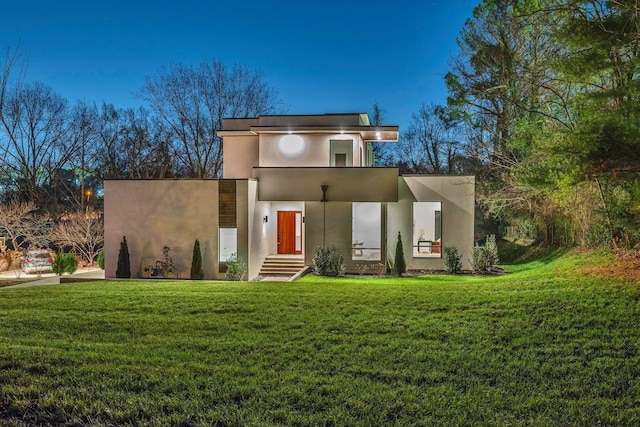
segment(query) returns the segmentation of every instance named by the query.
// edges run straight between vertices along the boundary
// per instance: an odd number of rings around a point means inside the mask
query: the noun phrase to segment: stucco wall
[[[219,273],[218,252],[218,180],[115,180],[105,182],[105,275],[109,278],[114,278],[121,238],[126,234],[130,256],[132,278],[148,277],[144,268],[162,258],[162,248],[166,245],[171,248],[170,254],[178,270],[171,277],[189,278],[194,241],[199,239],[203,258],[205,278],[210,279],[222,278],[224,274]],[[249,208],[248,195],[248,181],[238,181],[237,190],[238,253],[247,260],[248,250],[248,234],[247,221]]]
[[[344,134],[336,133],[323,135],[313,134],[301,134],[297,135],[279,134],[261,134],[259,152],[261,167],[321,167],[330,166],[330,140],[353,140],[353,166],[360,166],[359,161],[361,141],[359,134]],[[282,139],[291,137],[300,137],[302,146],[300,150],[289,153],[282,151],[283,146],[278,144]]]
[[[413,216],[413,201],[425,201],[442,202],[442,246],[456,246],[462,255],[463,269],[470,269],[470,259],[474,241],[474,222],[475,180],[473,176],[401,176],[399,180],[399,196],[398,203],[390,203],[388,211],[388,223],[387,238],[390,254],[395,254],[395,250],[398,232],[401,232],[404,252],[408,269],[429,269],[440,270],[444,268],[442,258],[414,258],[412,250]]]
[[[306,231],[305,250],[305,259],[306,265],[313,265],[313,256],[315,249],[319,246],[323,246],[323,234],[326,247],[335,246],[342,254],[345,260],[350,259],[351,249],[351,202],[307,202],[305,205],[305,227]],[[326,205],[326,215],[323,213]]]
[[[328,185],[327,196],[329,201],[341,201],[345,202],[358,201],[387,202],[385,201],[398,201],[398,168],[344,168],[340,167],[334,168],[327,167],[319,168],[289,168],[276,167],[272,168],[254,168],[254,176],[259,182],[259,200],[266,201],[321,201],[323,196],[321,185]]]
[[[249,247],[250,253],[247,258],[248,278],[251,279],[258,276],[262,263],[267,255],[269,255],[269,231],[271,223],[265,223],[263,219],[265,215],[270,215],[270,202],[261,202],[257,200],[257,181],[253,180],[248,180],[248,204],[249,208],[248,212],[249,230]]]
[[[242,179],[251,178],[252,174],[252,168],[259,165],[259,156],[258,135],[241,135],[239,136],[224,136],[223,141],[224,162],[223,169],[223,178],[228,179]]]
[[[382,259],[378,261],[362,261],[356,262],[352,261],[352,202],[328,202],[324,204],[320,202],[306,202],[305,207],[305,227],[306,231],[305,252],[305,265],[313,265],[313,256],[316,248],[323,245],[323,233],[326,248],[335,246],[343,256],[347,273],[357,273],[356,266],[362,264],[373,264],[385,261],[384,254],[386,250],[386,244],[383,238],[381,243]],[[381,235],[384,236],[385,219],[385,204],[381,203]],[[326,205],[326,217],[324,216],[324,205]]]

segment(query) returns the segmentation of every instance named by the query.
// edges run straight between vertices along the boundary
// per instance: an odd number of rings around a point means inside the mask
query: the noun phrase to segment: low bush
[[[495,235],[490,235],[486,237],[485,248],[485,255],[487,263],[486,270],[490,270],[499,263],[498,245],[497,244]]]
[[[52,269],[55,274],[59,276],[65,273],[72,274],[76,272],[78,267],[78,263],[77,259],[73,253],[64,254],[63,252],[59,252],[54,258],[52,265]]]
[[[443,251],[443,260],[445,269],[447,273],[451,274],[455,274],[459,272],[462,266],[461,257],[458,250],[455,246],[444,246]]]
[[[472,251],[472,257],[470,261],[472,269],[474,273],[483,272],[487,270],[488,266],[486,252],[485,247],[480,246],[476,243]]]
[[[65,255],[64,260],[64,271],[67,273],[72,274],[76,272],[78,268],[78,261],[75,255],[71,253],[69,253]]]
[[[105,265],[104,252],[104,248],[100,250],[98,254],[97,261],[98,267],[103,270],[104,270]]]
[[[65,271],[65,254],[62,252],[58,252],[54,258],[52,264],[52,270],[56,275],[61,276]]]
[[[247,266],[241,257],[234,253],[229,260],[226,261],[227,269],[225,273],[225,279],[232,281],[241,281],[243,278],[247,270]]]
[[[341,254],[336,247],[326,248],[319,246],[315,250],[313,258],[315,274],[322,276],[335,277],[344,276],[346,268],[342,254]]]

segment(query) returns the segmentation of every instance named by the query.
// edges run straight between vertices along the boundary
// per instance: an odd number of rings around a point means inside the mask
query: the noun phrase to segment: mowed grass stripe
[[[575,271],[586,259],[573,255],[528,267],[522,265],[501,277],[454,277],[432,276],[381,280],[351,279],[330,280],[309,276],[296,283],[227,283],[152,281],[111,281],[0,291],[0,421],[8,425],[55,424],[82,425],[466,425],[589,425],[598,424],[637,425],[640,421],[640,311],[638,286],[628,281],[582,276]]]

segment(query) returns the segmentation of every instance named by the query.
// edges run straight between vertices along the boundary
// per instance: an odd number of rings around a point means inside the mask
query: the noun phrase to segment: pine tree
[[[123,236],[120,247],[118,258],[116,273],[116,278],[131,278],[130,261],[128,247],[126,239],[126,236]]]
[[[191,280],[204,280],[204,274],[203,263],[199,241],[196,239],[194,244],[192,261],[190,275]]]
[[[98,254],[97,263],[100,269],[104,270],[105,263],[104,254],[104,248],[100,250]]]
[[[399,231],[398,237],[396,248],[394,264],[394,273],[399,276],[402,276],[406,271],[406,262],[405,262],[403,246],[402,243],[401,234]]]

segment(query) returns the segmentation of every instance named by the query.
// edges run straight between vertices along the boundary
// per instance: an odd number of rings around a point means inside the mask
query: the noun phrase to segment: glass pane
[[[233,254],[237,254],[237,228],[220,228],[219,231],[219,261],[224,262],[228,261],[232,256]]]
[[[381,203],[373,202],[355,202],[352,206],[352,260],[377,261],[381,261]]]
[[[302,213],[300,212],[296,212],[295,217],[295,227],[296,231],[295,242],[295,251],[299,253],[302,249]]]
[[[413,257],[440,257],[442,245],[441,202],[414,202],[413,209]]]

